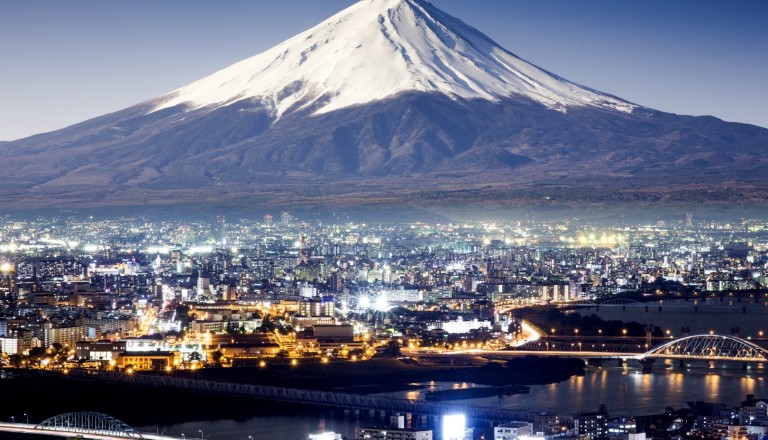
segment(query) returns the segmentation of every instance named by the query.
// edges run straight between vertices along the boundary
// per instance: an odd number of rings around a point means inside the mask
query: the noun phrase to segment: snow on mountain
[[[502,48],[477,30],[436,8],[425,0],[362,0],[328,20],[260,54],[231,66],[159,98],[152,112],[184,104],[191,110],[210,106],[216,108],[249,98],[261,101],[277,119],[289,110],[309,108],[317,115],[390,97],[403,92],[435,92],[455,98],[490,100],[519,95],[530,98],[552,109],[564,111],[571,106],[591,106],[629,112],[635,108],[634,104],[577,85],[528,63]]]

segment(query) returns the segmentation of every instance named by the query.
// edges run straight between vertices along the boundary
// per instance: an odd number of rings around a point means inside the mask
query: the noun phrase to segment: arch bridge
[[[113,438],[142,439],[142,435],[135,432],[132,427],[121,421],[113,417],[102,413],[94,412],[71,412],[52,417],[41,422],[33,428],[36,430],[46,431],[69,432],[79,434],[86,434],[104,436]]]
[[[731,336],[706,334],[685,337],[670,341],[659,346],[643,352],[644,345],[637,338],[606,338],[601,341],[577,342],[573,339],[565,340],[553,340],[543,339],[529,342],[515,349],[519,353],[529,353],[536,352],[541,355],[558,356],[565,356],[577,354],[584,357],[605,358],[621,357],[621,358],[642,360],[649,359],[675,359],[717,361],[760,362],[768,362],[768,350],[749,341]]]
[[[749,341],[737,337],[707,334],[690,336],[674,340],[652,349],[639,356],[639,359],[654,358],[677,359],[694,359],[751,362],[768,362],[768,350]]]

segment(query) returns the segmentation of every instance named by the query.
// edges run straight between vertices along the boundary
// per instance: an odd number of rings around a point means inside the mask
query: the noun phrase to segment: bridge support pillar
[[[678,360],[678,368],[682,370],[684,370],[686,367],[685,361],[683,359],[679,359],[681,360]]]
[[[626,359],[620,358],[618,361],[618,365],[619,367],[623,367],[626,366]]]
[[[748,364],[747,362],[743,362],[742,365],[742,370],[745,371],[748,369]]]
[[[647,358],[645,358],[640,361],[642,368],[643,373],[648,373],[652,372],[653,366],[654,361],[655,363],[655,359]]]

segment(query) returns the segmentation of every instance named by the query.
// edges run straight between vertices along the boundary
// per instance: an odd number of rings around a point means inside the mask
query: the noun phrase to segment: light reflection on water
[[[766,369],[754,367],[745,372],[737,365],[724,366],[718,363],[711,368],[704,364],[686,371],[679,371],[679,366],[672,363],[659,363],[651,374],[643,374],[638,368],[611,366],[588,369],[584,376],[576,376],[567,381],[556,384],[532,386],[529,394],[471,399],[460,402],[524,410],[556,410],[562,414],[574,414],[581,411],[595,411],[600,403],[606,403],[611,415],[631,415],[659,413],[666,407],[681,408],[686,406],[686,402],[700,400],[721,402],[727,405],[736,405],[749,394],[768,398],[768,384],[763,375]],[[273,416],[258,417],[245,421],[225,420],[189,423],[160,428],[168,434],[180,436],[182,432],[191,440],[200,437],[199,429],[203,429],[206,438],[212,440],[247,440],[249,435],[255,439],[266,438],[278,440],[305,440],[308,434],[328,430],[337,432],[354,439],[356,428],[386,423],[385,419],[368,418],[368,412],[338,411],[323,414],[313,413],[285,417]],[[471,383],[429,382],[421,384],[426,388],[385,394],[387,396],[422,400],[426,390],[458,389],[477,386]],[[141,430],[154,432],[156,428],[152,426]],[[211,404],[207,399],[200,404]]]
[[[762,365],[752,365],[746,373],[737,365],[724,366],[716,363],[695,365],[687,364],[684,372],[677,362],[657,362],[653,374],[643,374],[639,369],[626,366],[619,367],[611,361],[602,368],[589,368],[584,376],[577,376],[558,384],[532,386],[528,394],[470,399],[459,402],[523,410],[554,410],[566,415],[584,411],[595,411],[600,403],[606,403],[611,415],[633,415],[659,413],[666,407],[681,408],[689,401],[704,400],[736,405],[749,394],[768,398],[768,382],[764,377],[768,370]],[[734,322],[738,322],[741,336],[759,342],[768,331],[768,302],[757,304],[744,301],[711,299],[704,301],[667,301],[645,305],[609,306],[578,311],[586,315],[594,313],[607,320],[624,320],[660,326],[667,334],[677,336],[682,326],[690,327],[692,334],[714,331],[721,334],[729,334]],[[253,439],[304,440],[310,434],[326,430],[338,432],[351,439],[355,438],[356,428],[386,424],[386,420],[368,417],[368,412],[341,411],[285,416],[260,416],[255,409],[253,418],[245,421],[224,420],[188,423],[158,428],[154,426],[138,429],[148,432],[163,431],[167,434],[181,437],[182,432],[189,440],[199,439],[202,430],[208,440],[248,440],[250,435]],[[474,383],[432,382],[422,383],[423,389],[383,394],[413,400],[424,399],[425,392],[478,387]],[[213,404],[215,398],[201,400],[200,405]]]
[[[650,374],[644,374],[639,369],[616,367],[589,369],[583,377],[574,377],[563,383],[554,385],[532,386],[529,394],[504,396],[495,399],[495,404],[501,407],[516,409],[547,410],[556,408],[566,414],[584,411],[594,411],[600,403],[606,403],[612,414],[646,414],[661,411],[667,406],[677,408],[686,407],[686,402],[699,400],[719,402],[735,406],[749,394],[768,397],[768,385],[762,376],[762,369],[754,369],[745,374],[740,368],[718,366],[716,369],[694,368],[684,372],[667,370],[661,364]],[[487,404],[488,399],[472,399],[477,404]]]

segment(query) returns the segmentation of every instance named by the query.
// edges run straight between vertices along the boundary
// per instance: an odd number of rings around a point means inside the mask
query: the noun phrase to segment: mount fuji
[[[602,205],[620,203],[767,203],[766,177],[768,129],[706,117],[682,116],[661,112],[568,81],[512,54],[475,29],[423,0],[362,0],[333,17],[271,49],[155,99],[57,131],[0,144],[0,200],[19,208],[191,205],[240,206],[354,206],[362,204],[441,206]]]

